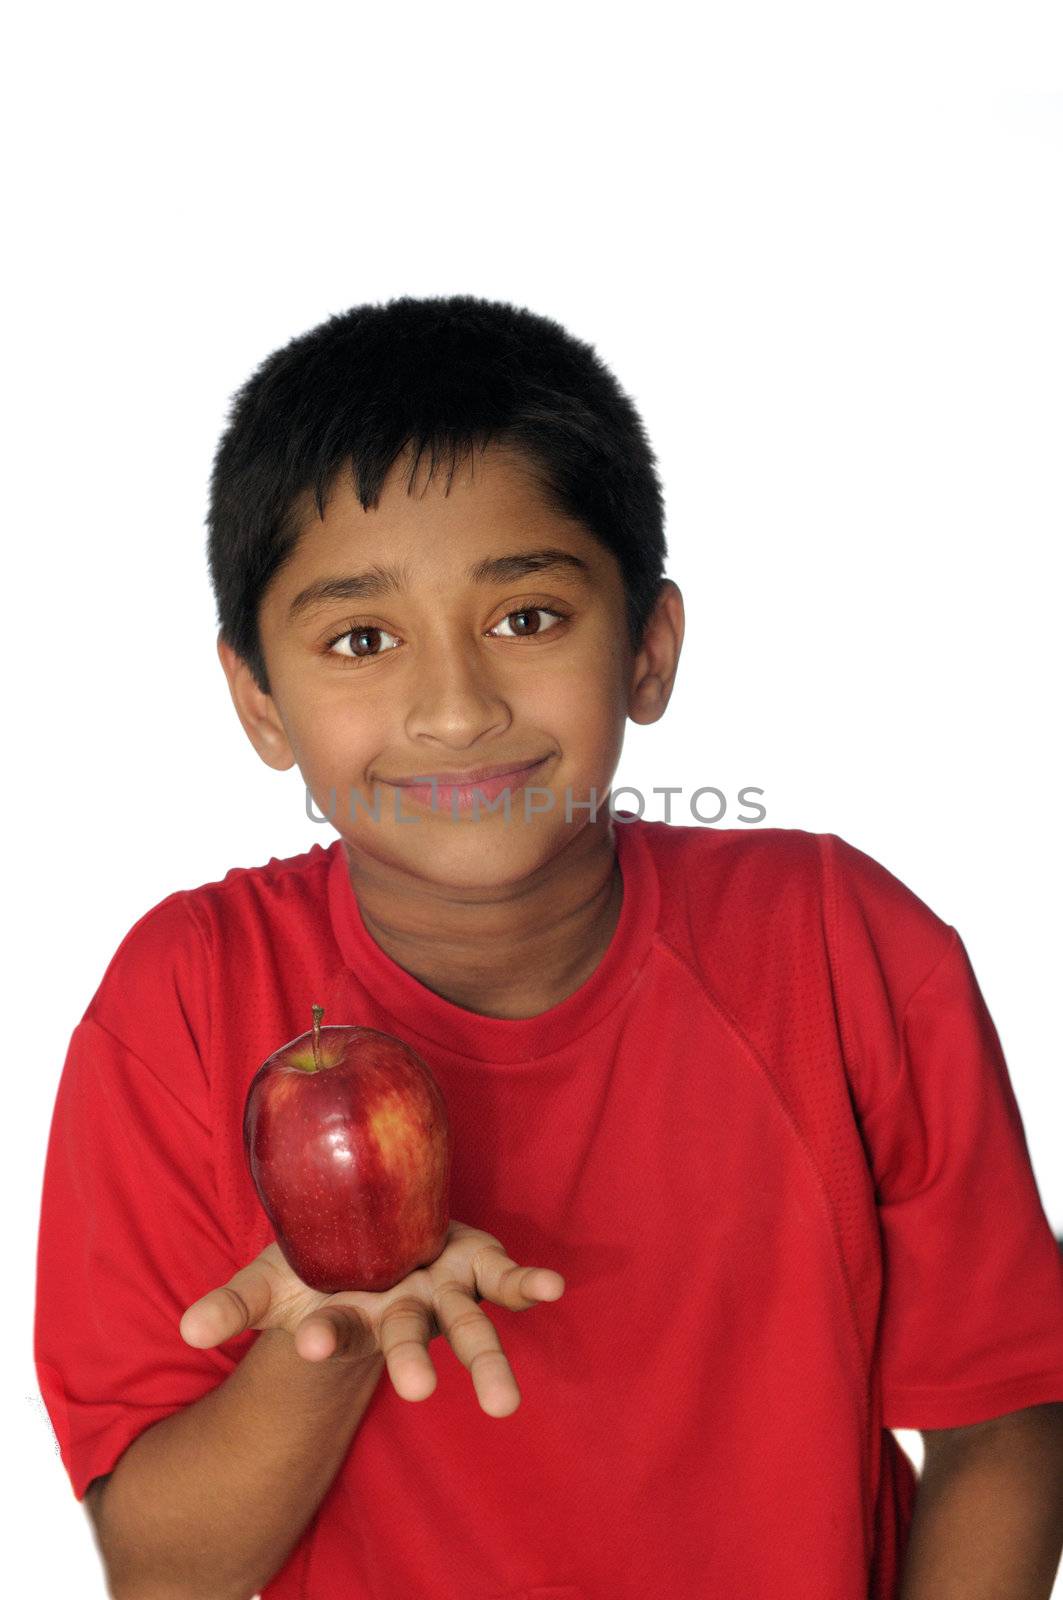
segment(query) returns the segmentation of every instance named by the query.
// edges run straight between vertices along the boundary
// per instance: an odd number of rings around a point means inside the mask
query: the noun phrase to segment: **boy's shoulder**
[[[740,866],[746,870],[781,872],[814,870],[819,856],[819,835],[797,828],[751,826],[744,828],[723,828],[712,825],[685,825],[655,821],[642,821],[643,836],[651,846],[659,871],[681,874],[687,870],[728,871]]]
[[[276,962],[298,974],[313,947],[327,947],[327,869],[331,856],[321,844],[293,857],[271,858],[260,867],[231,867],[223,877],[169,893],[136,918],[115,949],[83,1013],[82,1024],[99,1027],[145,1062],[178,1056],[178,1040],[185,1040],[201,1057],[207,1054],[218,994],[241,994]]]
[[[299,894],[306,884],[318,888],[317,875],[327,870],[340,843],[338,837],[328,848],[317,842],[307,850],[287,857],[270,857],[267,862],[251,866],[235,866],[228,869],[221,878],[210,880],[175,892],[169,899],[183,898],[193,915],[226,902],[256,897],[282,897]]]
[[[296,938],[314,918],[319,922],[331,852],[317,843],[306,851],[286,858],[271,857],[264,865],[232,867],[220,878],[173,891],[144,911],[131,925],[112,954],[85,1014],[100,1024],[116,1031],[147,1004],[166,998],[188,1016],[206,1012],[209,975],[221,949],[231,949],[238,958],[249,949],[245,939],[261,940],[264,927],[272,938],[288,927]]]
[[[703,959],[721,960],[731,951],[736,961],[762,967],[770,953],[809,951],[817,945],[839,966],[882,965],[901,990],[912,989],[948,948],[955,932],[905,881],[876,858],[836,833],[784,827],[732,829],[647,823],[643,834],[653,854],[661,890],[660,926],[664,938]]]
[[[722,889],[730,886],[738,892],[771,886],[777,891],[787,888],[817,895],[835,905],[842,897],[869,905],[876,901],[900,915],[912,912],[946,926],[905,882],[879,860],[836,833],[783,827],[724,828],[643,822],[643,835],[651,847],[660,880],[703,887],[710,882]]]
[[[729,828],[651,822],[642,824],[642,836],[651,850],[661,893],[661,923],[665,926],[678,915],[691,920],[709,916],[718,924],[722,916],[756,919],[758,913],[793,902],[819,899],[824,873],[824,848],[821,836],[798,828],[773,827]]]

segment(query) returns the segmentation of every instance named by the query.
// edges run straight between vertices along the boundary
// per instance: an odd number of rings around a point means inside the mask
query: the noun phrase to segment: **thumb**
[[[194,1348],[210,1348],[235,1337],[250,1327],[259,1327],[267,1323],[272,1299],[268,1277],[261,1267],[252,1262],[234,1275],[227,1284],[214,1289],[187,1308],[183,1314],[179,1326],[182,1339]]]

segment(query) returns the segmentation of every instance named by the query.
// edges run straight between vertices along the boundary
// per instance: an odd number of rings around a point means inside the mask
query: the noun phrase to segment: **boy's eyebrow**
[[[409,574],[404,568],[377,565],[359,574],[321,579],[302,589],[291,602],[288,611],[289,623],[320,605],[345,600],[373,598],[385,594],[402,592],[408,586]],[[481,560],[466,570],[468,582],[484,585],[512,581],[530,574],[554,568],[564,568],[582,582],[590,582],[592,576],[589,564],[569,551],[549,547],[541,549]]]

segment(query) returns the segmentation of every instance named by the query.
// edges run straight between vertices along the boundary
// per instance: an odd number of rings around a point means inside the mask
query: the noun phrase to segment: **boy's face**
[[[524,879],[590,828],[609,832],[606,797],[620,756],[626,719],[656,721],[666,706],[682,639],[682,600],[670,582],[643,651],[636,657],[628,639],[622,578],[616,560],[581,527],[545,505],[520,457],[493,447],[463,460],[448,490],[442,469],[428,483],[425,459],[410,494],[406,492],[407,457],[394,464],[376,509],[363,511],[348,477],[340,480],[321,519],[312,511],[289,563],[276,574],[260,606],[260,633],[272,694],[263,696],[242,664],[220,640],[219,651],[244,728],[267,764],[280,770],[297,763],[316,805],[366,865],[454,888],[496,887]],[[540,761],[526,778],[509,777],[509,821],[504,802],[457,807],[441,780],[434,806],[398,786],[398,780]],[[575,559],[523,574],[497,571],[478,581],[469,571],[480,563],[549,548]],[[377,568],[400,569],[403,589],[308,595],[326,580],[345,580]],[[596,824],[585,804],[594,797],[600,807]]]

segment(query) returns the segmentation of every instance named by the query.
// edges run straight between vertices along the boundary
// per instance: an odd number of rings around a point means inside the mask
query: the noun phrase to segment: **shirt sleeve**
[[[999,1038],[961,936],[882,867],[841,841],[835,841],[845,973],[850,973],[848,1037],[854,1049],[861,1131],[875,1185],[883,1259],[883,1285],[878,1348],[884,1427],[916,1430],[967,1426],[1034,1405],[1063,1399],[1063,1258],[1041,1203],[1020,1113]],[[854,1014],[854,995],[867,1001],[859,1016]]]
[[[257,1336],[252,1330],[212,1350],[198,1351],[183,1342],[178,1328],[182,1312],[210,1286],[224,1284],[240,1266],[221,1216],[214,1176],[207,1045],[209,1033],[209,951],[186,897],[177,894],[147,913],[123,939],[69,1044],[57,1091],[45,1162],[38,1241],[34,1349],[38,1380],[75,1496],[80,1501],[93,1478],[110,1472],[125,1449],[145,1429],[200,1397],[224,1380]]]

